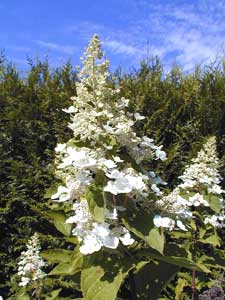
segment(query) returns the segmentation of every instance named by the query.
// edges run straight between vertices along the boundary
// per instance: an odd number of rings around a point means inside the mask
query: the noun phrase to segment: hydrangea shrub
[[[56,189],[50,196],[53,203],[51,215],[58,230],[64,234],[66,239],[75,245],[73,253],[69,252],[51,272],[50,275],[67,275],[81,274],[76,285],[80,286],[84,300],[115,300],[121,285],[127,277],[129,279],[131,299],[148,299],[150,294],[152,299],[158,299],[161,291],[169,280],[182,267],[201,272],[211,272],[204,260],[199,262],[191,252],[192,247],[190,241],[198,222],[207,227],[204,232],[206,238],[201,237],[203,243],[210,243],[212,239],[212,226],[221,227],[223,222],[223,204],[221,195],[224,191],[220,187],[219,165],[215,149],[215,138],[210,138],[202,150],[180,178],[182,182],[169,195],[164,195],[162,187],[167,184],[148,166],[155,160],[166,161],[166,153],[150,137],[138,135],[134,129],[135,122],[140,122],[145,118],[138,113],[132,114],[128,111],[129,99],[121,98],[119,87],[113,88],[108,84],[109,70],[109,63],[104,57],[99,39],[96,34],[89,43],[82,59],[83,66],[78,73],[77,95],[71,98],[72,102],[69,108],[64,109],[64,112],[70,114],[71,120],[68,126],[73,131],[73,138],[64,144],[58,144],[56,148],[56,175],[58,182]],[[154,276],[146,277],[144,272],[156,269]],[[161,284],[154,289],[155,280]],[[45,257],[53,255],[55,250],[51,251]],[[198,215],[199,207],[202,215]]]

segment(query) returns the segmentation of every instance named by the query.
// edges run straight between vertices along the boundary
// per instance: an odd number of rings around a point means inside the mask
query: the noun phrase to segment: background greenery
[[[27,241],[35,231],[40,232],[43,249],[62,247],[69,249],[70,245],[63,242],[60,234],[43,212],[47,210],[48,204],[44,197],[45,191],[54,181],[54,149],[57,142],[67,141],[71,134],[66,127],[69,120],[67,115],[61,109],[70,106],[70,97],[76,94],[76,71],[69,62],[60,68],[51,69],[47,61],[28,61],[29,68],[25,75],[21,74],[13,64],[9,62],[2,55],[0,62],[0,202],[0,294],[6,299],[15,292],[17,285],[17,260]],[[121,89],[121,95],[130,99],[130,112],[139,112],[147,118],[137,124],[136,129],[139,133],[148,135],[154,138],[156,143],[163,144],[168,156],[168,160],[159,166],[155,166],[172,188],[177,182],[177,178],[182,172],[184,167],[197,152],[208,135],[216,135],[218,143],[218,150],[221,159],[225,165],[225,67],[224,61],[217,61],[209,66],[198,67],[187,75],[176,65],[166,75],[158,58],[154,58],[150,61],[141,63],[139,68],[128,73],[124,73],[122,69],[118,69],[109,79],[109,84],[113,86],[119,85]],[[64,288],[63,300],[77,294],[68,280],[53,279],[47,285]],[[225,179],[225,168],[220,173]]]

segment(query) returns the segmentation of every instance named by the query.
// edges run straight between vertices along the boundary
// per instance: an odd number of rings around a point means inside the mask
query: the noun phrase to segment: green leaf
[[[184,267],[191,270],[195,269],[199,271],[206,272],[210,272],[210,270],[206,268],[203,264],[193,262],[191,259],[183,257],[171,256],[163,256],[156,254],[152,251],[148,250],[142,250],[137,253],[138,256],[147,257],[148,257],[151,259],[155,259],[159,261],[163,261],[163,262],[167,263],[181,267]]]
[[[189,192],[181,191],[180,194],[180,196],[187,200],[190,200],[188,199],[196,194],[197,193],[193,192]]]
[[[216,246],[220,246],[220,238],[216,235],[215,234],[205,239],[200,239],[199,241],[202,243],[206,244],[210,244],[216,247]]]
[[[58,296],[62,289],[61,287],[60,289],[58,289],[53,291],[49,294],[45,296],[45,300],[53,300],[57,299]]]
[[[70,262],[73,251],[60,249],[52,249],[50,250],[42,251],[41,254],[50,264],[53,263],[59,263],[64,262],[62,263]]]
[[[110,256],[105,253],[97,253],[86,258],[86,263],[81,273],[81,289],[83,293],[85,300],[115,300],[119,289],[122,283],[128,272],[133,266],[132,262],[128,259],[123,259],[118,256]]]
[[[184,287],[188,286],[191,284],[185,280],[186,279],[180,278],[179,277],[177,285],[175,289],[175,300],[180,300],[182,299],[182,295]]]
[[[210,205],[211,209],[217,213],[219,213],[221,211],[222,205],[220,199],[219,201],[219,197],[211,194],[208,197],[208,201]]]
[[[53,221],[54,224],[58,231],[62,233],[62,234],[66,236],[70,236],[71,231],[72,227],[72,224],[69,224],[65,223],[67,218],[67,217],[63,211],[49,211],[48,214]]]
[[[56,193],[58,189],[58,185],[54,185],[46,189],[44,196],[44,199],[47,199],[52,198],[50,197]]]
[[[17,295],[15,296],[17,296],[19,300],[30,300],[30,297],[28,293],[24,292],[23,291],[20,295],[20,293]]]
[[[56,266],[49,274],[50,275],[61,275],[61,276],[77,274],[75,273],[80,272],[83,264],[83,256],[78,250],[72,255],[71,260],[69,263],[61,263]]]
[[[164,237],[163,233],[160,233],[158,228],[155,227],[153,221],[153,214],[149,212],[137,211],[133,215],[129,214],[124,218],[122,220],[127,229],[129,230],[142,239],[152,248],[156,250],[160,253],[162,254],[163,253],[164,245]]]
[[[171,265],[167,263],[163,262],[156,263],[158,264],[153,263],[149,263],[144,265],[142,269],[139,270],[139,272],[135,272],[134,277],[135,286],[134,289],[136,291],[137,299],[140,300],[158,300],[161,292],[164,288],[171,280],[179,270],[179,267]]]
[[[89,209],[94,219],[99,222],[103,222],[104,221],[105,213],[105,203],[103,195],[102,189],[99,188],[94,186],[91,186],[87,192],[86,194],[86,198],[88,203]]]

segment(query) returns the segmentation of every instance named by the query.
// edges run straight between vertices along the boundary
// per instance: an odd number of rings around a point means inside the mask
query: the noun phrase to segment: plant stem
[[[40,294],[41,290],[40,292],[40,287],[37,281],[35,284],[35,292],[34,290],[35,296],[35,300],[40,300],[41,298],[40,299]]]
[[[196,271],[197,270],[193,269],[192,274],[192,287],[191,285],[192,291],[192,300],[195,300],[195,279]]]

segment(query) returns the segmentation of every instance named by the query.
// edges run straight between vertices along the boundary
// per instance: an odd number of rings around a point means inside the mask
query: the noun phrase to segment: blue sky
[[[185,71],[191,70],[197,64],[207,64],[218,56],[223,56],[225,41],[225,0],[172,0],[168,1],[162,0],[63,0],[0,0],[0,48],[4,50],[6,56],[21,68],[25,68],[27,55],[32,58],[48,56],[51,64],[58,67],[70,57],[74,64],[79,64],[79,59],[89,39],[96,33],[100,36],[106,55],[110,60],[113,70],[120,65],[127,70],[137,66],[140,60],[157,55],[161,58],[167,70],[175,62],[182,66]]]

